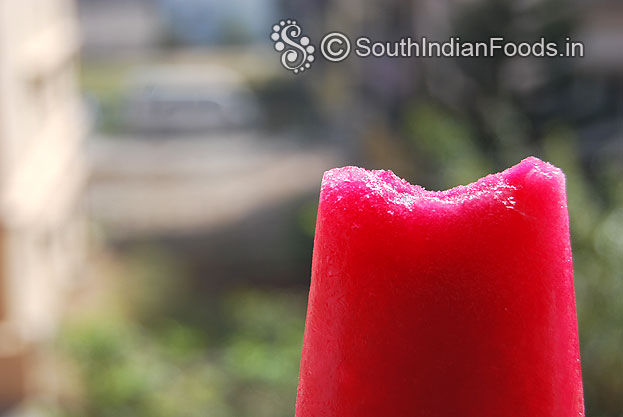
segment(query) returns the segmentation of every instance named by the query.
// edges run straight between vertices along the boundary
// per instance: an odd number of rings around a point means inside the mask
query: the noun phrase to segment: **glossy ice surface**
[[[564,174],[558,168],[532,157],[505,171],[447,191],[431,192],[405,182],[388,171],[369,171],[351,166],[328,171],[323,177],[316,231],[311,284],[295,417],[407,417],[568,417],[584,415]]]

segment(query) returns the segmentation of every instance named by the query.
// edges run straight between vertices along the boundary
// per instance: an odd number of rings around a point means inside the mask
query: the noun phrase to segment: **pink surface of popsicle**
[[[567,417],[584,415],[569,229],[564,175],[559,169],[536,158],[528,158],[512,168],[469,185],[433,193],[400,179],[389,171],[369,171],[351,166],[326,172],[322,182],[313,256],[312,276],[298,390],[296,417],[407,417]]]

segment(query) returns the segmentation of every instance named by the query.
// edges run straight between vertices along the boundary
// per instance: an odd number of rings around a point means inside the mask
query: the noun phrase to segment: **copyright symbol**
[[[350,42],[347,36],[339,32],[331,32],[323,36],[320,47],[321,52],[325,59],[332,62],[339,62],[347,58],[350,53],[350,49],[351,47]]]

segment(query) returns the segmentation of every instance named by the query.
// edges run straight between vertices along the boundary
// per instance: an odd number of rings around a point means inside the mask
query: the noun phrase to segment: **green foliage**
[[[246,289],[227,293],[212,311],[225,319],[222,340],[212,340],[206,337],[213,329],[181,322],[169,317],[144,325],[126,316],[105,314],[88,317],[68,326],[61,338],[61,349],[78,367],[83,392],[80,396],[81,400],[65,405],[58,414],[66,416],[120,417],[211,416],[219,417],[240,416],[293,416],[304,319],[304,296],[294,293],[252,290]]]
[[[434,187],[446,187],[450,184],[464,184],[471,181],[471,179],[480,177],[490,172],[490,165],[480,152],[474,139],[474,135],[468,123],[452,115],[440,107],[430,103],[418,103],[408,114],[406,120],[408,135],[412,140],[418,153],[426,155],[428,159],[435,162],[429,169],[435,173],[436,183]]]

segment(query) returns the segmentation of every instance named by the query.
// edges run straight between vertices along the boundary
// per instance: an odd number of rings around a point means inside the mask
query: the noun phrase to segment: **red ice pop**
[[[530,158],[505,171],[447,191],[431,192],[405,182],[388,171],[369,171],[351,166],[326,172],[322,182],[313,258],[312,277],[299,380],[296,417],[584,417],[584,411],[564,174],[559,169],[538,159]]]

